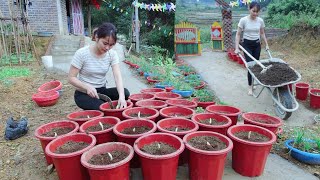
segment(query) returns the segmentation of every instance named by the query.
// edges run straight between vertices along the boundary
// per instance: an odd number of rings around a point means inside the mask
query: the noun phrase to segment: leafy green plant
[[[196,97],[197,98],[198,98],[200,102],[209,102],[213,101],[213,97],[214,97],[212,93],[209,91],[205,89],[202,89],[198,90],[193,93]]]
[[[21,67],[3,67],[1,68],[0,69],[0,79],[2,79],[2,80],[7,78],[14,77],[23,77],[28,76],[30,75],[30,71],[29,68]]]
[[[314,135],[312,135],[312,132],[306,129],[302,128],[295,128],[293,137],[294,139],[292,146],[303,151],[313,153],[320,153],[320,139],[318,136]]]
[[[206,110],[201,107],[197,107],[195,111],[197,112],[195,113],[204,113],[205,111]]]

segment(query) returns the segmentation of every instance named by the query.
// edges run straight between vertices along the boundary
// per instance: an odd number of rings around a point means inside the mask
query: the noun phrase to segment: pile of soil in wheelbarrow
[[[294,70],[292,69],[286,64],[284,63],[273,62],[269,63],[263,63],[263,65],[267,67],[270,65],[273,65],[263,73],[261,72],[262,70],[262,68],[257,64],[250,68],[253,73],[257,78],[260,82],[266,85],[270,85],[273,86],[278,85],[292,81],[298,80],[297,79],[298,77]]]

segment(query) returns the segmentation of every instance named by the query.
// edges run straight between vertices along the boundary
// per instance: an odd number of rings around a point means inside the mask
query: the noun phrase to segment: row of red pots
[[[227,153],[232,150],[232,166],[235,171],[245,176],[257,176],[262,174],[266,160],[272,145],[276,138],[272,132],[266,129],[257,126],[249,125],[238,125],[230,127],[227,134],[233,141],[233,142],[226,136],[218,133],[206,131],[191,132],[184,136],[182,141],[179,137],[166,133],[160,133],[148,134],[140,137],[134,142],[133,146],[135,151],[138,155],[142,166],[142,170],[144,179],[175,179],[178,163],[179,156],[183,151],[186,146],[190,153],[189,158],[190,179],[221,179],[223,174],[224,166]],[[133,152],[132,147],[123,143],[107,143],[94,147],[96,141],[95,136],[75,133],[75,134],[61,136],[49,143],[45,150],[48,155],[53,158],[53,162],[57,170],[60,179],[71,179],[69,178],[84,179],[87,177],[86,170],[81,166],[80,162],[88,169],[91,179],[97,179],[101,178],[112,179],[127,179],[129,176],[129,162],[133,156]],[[196,136],[214,136],[226,144],[226,148],[219,151],[206,151],[194,148],[187,141]],[[110,165],[91,165],[86,162],[95,154],[101,154],[112,150],[124,150],[128,152],[128,157],[117,163]],[[167,155],[151,155],[139,150],[142,147],[153,142],[164,142],[174,147],[177,151]],[[90,144],[87,148],[73,153],[65,154],[56,154],[55,151],[58,147],[71,140],[76,141],[83,141]],[[234,136],[234,133],[242,131],[253,131],[264,135],[269,138],[269,142],[260,143],[245,141]],[[232,149],[234,143],[234,151]]]
[[[307,100],[309,93],[310,95],[310,107],[315,109],[319,109],[320,107],[320,89],[312,88],[310,90],[310,85],[308,83],[300,82],[295,84],[296,94],[296,98],[300,100]]]
[[[238,63],[239,64],[244,66],[244,63],[240,56],[234,52],[234,49],[228,49],[227,54],[229,59],[233,61]],[[244,57],[243,54],[242,56]]]

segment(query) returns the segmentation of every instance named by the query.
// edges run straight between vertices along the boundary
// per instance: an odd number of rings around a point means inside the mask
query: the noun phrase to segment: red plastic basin
[[[300,100],[306,100],[308,96],[308,93],[310,85],[307,83],[300,82],[295,84],[296,90],[296,98]]]
[[[62,89],[62,83],[60,81],[56,80],[48,82],[47,82],[41,85],[38,89],[39,92],[44,92],[57,91]]]
[[[119,118],[120,120],[124,120],[125,119],[122,115],[122,112],[125,110],[133,107],[133,103],[128,101],[127,102],[127,107],[125,108],[115,109],[111,109],[109,104],[108,102],[101,104],[99,108],[100,108],[101,112],[102,110],[104,114],[106,116],[113,116]],[[117,106],[118,102],[117,100],[113,101],[112,100],[112,104],[115,108]]]
[[[189,108],[194,109],[197,107],[197,102],[192,101],[184,99],[168,99],[170,100],[166,100],[166,103],[170,106],[176,106]]]
[[[271,116],[266,114],[250,112],[246,113],[243,113],[242,116],[244,120],[244,124],[250,124],[255,125],[266,128],[276,134],[279,133],[280,127],[282,126],[283,122],[280,118]],[[260,122],[263,121],[265,122]]]
[[[103,180],[107,179],[114,180],[129,180],[130,178],[129,173],[130,175],[129,163],[132,158],[134,154],[133,148],[129,145],[125,143],[117,142],[108,142],[110,143],[106,143],[98,145],[94,147],[88,151],[82,154],[81,159],[81,164],[88,169],[89,175],[90,175],[90,179],[99,180]],[[95,155],[108,153],[106,152],[118,151],[116,150],[125,152],[129,154],[126,158],[116,163],[111,164],[107,165],[94,165],[87,162]]]
[[[206,111],[212,113],[217,114],[224,115],[228,117],[232,120],[232,126],[237,124],[238,118],[241,112],[241,110],[237,108],[232,106],[220,105],[211,105],[207,107],[206,106]]]
[[[165,108],[164,108],[160,110],[160,115],[164,118],[178,117],[183,118],[190,118],[194,115],[195,111],[193,109],[182,107],[174,106],[170,106]]]
[[[310,92],[310,107],[315,109],[319,109],[320,107],[320,89],[311,89]]]
[[[199,126],[199,130],[202,131],[210,131],[219,133],[225,135],[227,134],[227,129],[232,125],[232,121],[229,117],[222,115],[210,113],[197,113],[199,114],[195,114],[191,119],[196,122]],[[221,122],[225,122],[225,124],[219,125],[212,125],[204,124],[199,121],[203,120],[208,119],[210,118],[214,119],[217,121]]]
[[[157,92],[159,93],[155,93],[155,97],[156,99],[165,101],[169,99],[179,99],[183,97],[179,94],[170,92]]]
[[[143,119],[147,119],[152,121],[156,121],[156,119],[159,115],[159,111],[155,109],[151,108],[143,107],[135,107],[127,109],[122,112],[122,116],[127,119],[135,119],[139,117],[133,116],[133,114],[138,114],[140,112],[142,114],[149,114],[149,116],[147,117],[140,117]]]
[[[69,120],[77,122],[79,125],[80,126],[84,123],[94,118],[101,117],[104,115],[103,112],[96,110],[82,110],[84,111],[79,111],[73,112],[67,115],[67,117]]]
[[[51,141],[47,146],[45,150],[46,154],[53,159],[53,162],[58,175],[60,180],[68,180],[72,179],[83,180],[87,180],[89,177],[87,170],[82,166],[80,160],[83,153],[90,149],[96,144],[96,140],[94,136],[89,134],[89,135],[82,133],[76,133],[68,135],[62,136],[61,136]],[[56,149],[64,144],[69,141],[84,142],[91,144],[89,146],[81,150],[71,153],[63,154],[59,154],[55,153]]]
[[[155,99],[155,96],[152,94],[144,93],[141,93],[137,94],[133,94],[128,97],[134,105],[135,105],[137,101],[144,100],[148,100],[146,99],[150,100]]]
[[[59,98],[59,93],[56,91],[50,91],[46,92],[39,92],[32,95],[32,100],[40,107],[44,107],[51,106],[57,103],[57,102]]]
[[[164,101],[158,100],[140,100],[142,101],[138,101],[136,104],[136,106],[141,107],[153,108],[159,110],[165,107],[167,107],[167,105]]]
[[[82,124],[79,131],[85,133],[88,127],[95,126],[99,124],[99,122],[104,123],[106,123],[114,125],[118,124],[120,121],[120,119],[116,117],[108,116],[103,116],[105,117],[100,117],[94,118]],[[101,144],[103,143],[116,141],[116,137],[112,130],[113,130],[114,126],[110,127],[110,128],[99,131],[92,132],[88,132],[88,133],[93,135],[96,137],[97,143],[95,144]]]
[[[41,135],[43,134],[50,131],[54,128],[61,127],[68,127],[73,128],[73,130],[65,135],[70,134],[72,134],[78,131],[79,127],[79,125],[75,122],[66,120],[62,120],[60,121],[56,121],[52,122],[42,125],[35,130],[35,137],[39,139],[43,150],[45,152],[45,149],[48,143],[60,136],[54,137],[47,137]],[[48,165],[53,164],[52,158],[47,155],[48,154],[44,153],[46,160],[46,161]]]

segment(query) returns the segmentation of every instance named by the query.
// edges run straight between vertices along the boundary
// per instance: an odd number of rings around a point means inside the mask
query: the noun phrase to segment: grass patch
[[[3,80],[7,78],[14,77],[25,77],[30,75],[30,69],[25,67],[1,67],[0,70],[0,79]]]

